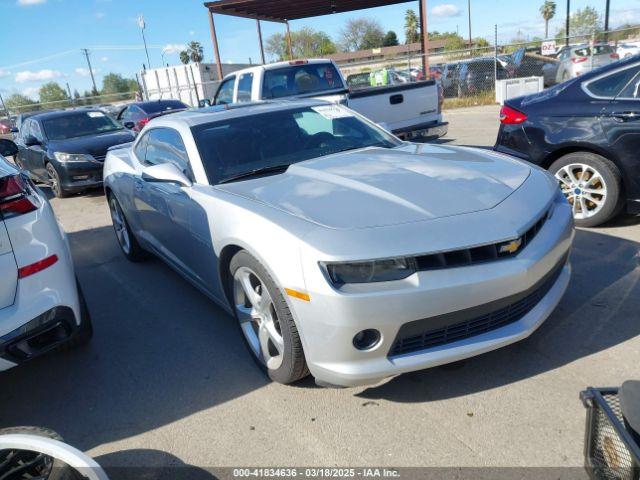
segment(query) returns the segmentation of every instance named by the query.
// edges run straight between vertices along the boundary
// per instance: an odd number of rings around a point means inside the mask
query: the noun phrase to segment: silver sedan
[[[370,384],[401,373],[435,366],[477,355],[523,339],[535,331],[559,303],[571,277],[568,257],[574,234],[571,210],[553,177],[541,169],[497,153],[469,148],[405,143],[345,107],[315,100],[200,109],[155,119],[146,126],[132,146],[110,150],[104,166],[104,182],[116,233],[125,256],[138,262],[151,253],[157,255],[235,317],[251,354],[273,380],[289,384],[311,373],[320,385],[352,386]]]

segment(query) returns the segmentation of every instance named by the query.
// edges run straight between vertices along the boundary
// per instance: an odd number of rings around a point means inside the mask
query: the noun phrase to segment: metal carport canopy
[[[252,19],[257,20],[257,25],[263,64],[264,62],[264,51],[260,25],[260,20],[284,23],[287,25],[287,33],[290,55],[292,57],[289,26],[287,21],[352,11],[402,3],[410,3],[406,0],[218,0],[203,3],[209,12],[209,16],[212,39],[219,75],[222,79],[222,72],[218,45],[213,18],[214,13]],[[426,0],[418,0],[420,11],[420,18],[423,32],[425,32],[427,23],[426,12]],[[428,35],[422,35],[424,60],[426,65],[426,54],[428,50]],[[428,74],[427,69],[425,64],[425,74]]]

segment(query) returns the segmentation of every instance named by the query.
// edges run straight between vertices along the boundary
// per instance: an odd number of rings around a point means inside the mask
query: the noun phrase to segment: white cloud
[[[619,24],[635,24],[640,23],[640,8],[631,8],[627,9],[613,9],[611,13],[611,20]]]
[[[84,77],[88,77],[90,75],[90,71],[86,68],[76,68],[75,71],[75,73],[79,75]]]
[[[192,36],[194,36],[196,32],[194,30],[190,30],[192,31],[189,31],[189,35]]]
[[[183,44],[168,44],[163,47],[162,52],[164,54],[173,54],[178,53],[184,50],[186,50],[187,47]]]
[[[0,69],[0,78],[5,77],[11,75],[11,72],[7,70]]]
[[[109,57],[106,56],[102,56],[100,59],[101,62],[105,62],[109,61]]]
[[[51,80],[62,76],[61,72],[56,70],[46,69],[36,71],[26,71],[18,72],[15,77],[15,81],[18,83],[22,83],[36,81],[42,81]]]
[[[431,13],[434,17],[438,17],[443,18],[460,16],[461,12],[460,8],[455,5],[451,4],[442,4],[436,6],[432,8]]]
[[[40,4],[44,3],[48,0],[18,0],[17,3],[18,5],[22,6],[26,6]]]

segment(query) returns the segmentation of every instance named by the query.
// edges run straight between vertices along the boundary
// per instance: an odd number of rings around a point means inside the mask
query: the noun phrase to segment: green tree
[[[38,102],[36,102],[27,96],[19,93],[15,93],[10,95],[3,100],[6,106],[12,113],[16,113],[39,109]]]
[[[544,4],[540,8],[540,12],[542,16],[545,21],[545,38],[548,38],[548,29],[549,21],[555,16],[556,10],[556,3],[551,0],[545,0]]]
[[[291,32],[291,40],[293,53],[295,58],[305,58],[329,55],[335,53],[337,49],[334,43],[326,33],[321,31],[317,31],[310,27],[304,27],[300,30]],[[288,60],[289,56],[288,45],[286,36],[280,33],[276,33],[267,38],[265,49],[268,55],[278,60]]]
[[[468,49],[469,47],[463,38],[458,35],[453,35],[445,39],[444,49],[449,51],[453,51],[460,50],[467,48]]]
[[[40,103],[61,102],[69,99],[67,92],[56,82],[50,82],[41,86],[39,90]]]
[[[420,29],[420,22],[414,10],[408,9],[405,15],[405,44],[415,43],[419,41],[420,37],[419,31]]]
[[[570,36],[585,36],[599,33],[603,30],[602,21],[600,15],[596,9],[589,6],[587,6],[582,9],[578,9],[570,16]],[[561,38],[566,37],[566,32],[564,27],[557,32],[557,38]]]
[[[385,34],[381,26],[379,21],[366,18],[349,19],[340,32],[340,42],[341,48],[345,51],[354,51],[378,48],[383,45]]]
[[[399,41],[397,35],[394,31],[388,31],[385,36],[383,40],[383,45],[384,47],[395,46],[399,45]]]
[[[477,37],[473,39],[473,46],[476,47],[485,48],[490,46],[489,41],[482,37]]]
[[[184,50],[183,52],[182,50],[179,54],[180,61],[184,64],[188,64],[190,61],[190,57],[188,51]]]
[[[116,73],[109,73],[103,77],[103,84],[101,94],[105,95],[121,93],[126,93],[138,90],[138,86],[136,81],[132,79],[127,79]]]
[[[195,63],[198,63],[202,62],[204,57],[202,45],[197,41],[191,41],[187,46],[187,51],[191,60]]]

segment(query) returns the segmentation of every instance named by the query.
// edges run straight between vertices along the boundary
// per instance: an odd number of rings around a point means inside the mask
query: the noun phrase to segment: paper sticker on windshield
[[[341,108],[336,105],[324,105],[320,106],[312,107],[312,111],[313,110],[321,115],[327,119],[331,120],[341,118],[353,117],[354,115],[346,109]]]
[[[97,118],[104,117],[105,115],[104,113],[100,112],[88,112],[89,117],[93,118]]]

